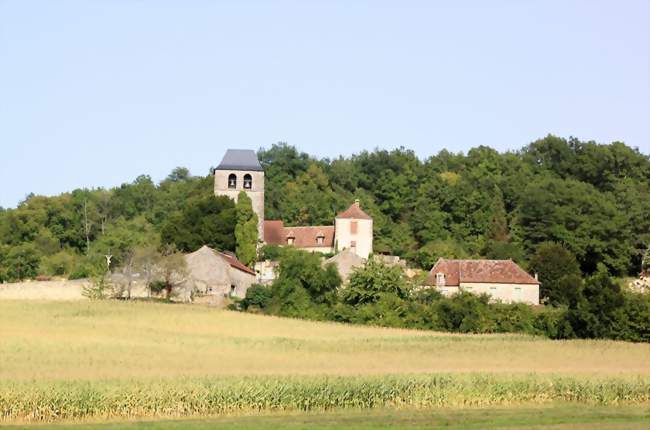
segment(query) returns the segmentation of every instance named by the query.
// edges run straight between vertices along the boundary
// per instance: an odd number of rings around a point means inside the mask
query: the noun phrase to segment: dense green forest
[[[266,177],[266,218],[283,220],[290,225],[332,224],[335,214],[358,197],[375,222],[375,252],[398,254],[420,268],[429,269],[439,256],[511,258],[527,268],[541,243],[559,243],[575,257],[583,275],[593,274],[601,263],[612,276],[638,275],[650,241],[650,157],[617,141],[607,145],[548,136],[515,151],[502,153],[482,145],[462,154],[443,151],[423,161],[412,151],[402,148],[390,151],[376,150],[334,159],[316,159],[283,142],[258,152]],[[158,185],[145,175],[113,189],[79,189],[53,197],[30,195],[14,209],[0,209],[0,280],[7,281],[40,275],[83,275],[89,260],[110,252],[117,266],[127,249],[140,245],[173,244],[180,250],[191,251],[205,244],[224,250],[236,251],[235,228],[238,213],[231,200],[212,196],[212,176],[191,176],[186,168],[177,168]]]

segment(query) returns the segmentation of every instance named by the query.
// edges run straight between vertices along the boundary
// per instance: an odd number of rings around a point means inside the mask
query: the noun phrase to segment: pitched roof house
[[[490,295],[493,300],[508,303],[526,303],[535,305],[539,304],[539,281],[526,272],[512,260],[449,260],[440,258],[431,270],[425,281],[424,285],[435,287],[445,295],[451,295],[464,291],[480,294],[484,293]]]
[[[221,298],[228,296],[245,297],[246,291],[255,281],[255,272],[246,266],[233,255],[215,250],[204,245],[196,251],[185,255],[189,275],[187,285],[188,289],[202,294],[215,296]]]
[[[277,220],[264,220],[264,242],[271,245],[290,246],[305,250],[326,253],[332,253],[348,249],[366,260],[372,252],[373,232],[373,219],[362,210],[357,199],[351,206],[336,215],[334,225],[322,226],[312,226],[290,227],[284,226],[284,222]]]

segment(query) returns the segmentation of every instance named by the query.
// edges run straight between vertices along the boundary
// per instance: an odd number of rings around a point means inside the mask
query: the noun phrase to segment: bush
[[[44,275],[59,276],[67,274],[71,274],[73,270],[77,265],[79,258],[77,255],[70,251],[66,250],[62,250],[54,254],[44,257],[41,261],[39,272]]]
[[[269,304],[272,298],[272,294],[271,289],[262,285],[256,284],[250,287],[246,292],[245,298],[240,302],[240,308],[244,310],[255,309],[265,309]]]
[[[555,307],[546,307],[542,310],[535,314],[535,318],[533,322],[534,329],[536,334],[543,335],[553,339],[567,339],[574,338],[575,335],[568,319],[567,307],[553,308]]]
[[[450,298],[441,300],[435,304],[435,311],[439,318],[438,323],[440,328],[448,331],[466,333],[486,333],[495,331],[496,327],[492,318],[489,302],[489,298],[486,294],[480,296],[464,292],[462,292]]]

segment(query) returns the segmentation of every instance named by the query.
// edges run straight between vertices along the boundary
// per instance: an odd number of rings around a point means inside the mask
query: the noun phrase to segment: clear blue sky
[[[292,1],[54,1],[0,0],[0,206],[13,207],[29,192],[50,195],[80,187],[115,186],[145,173],[160,181],[176,166],[186,166],[195,174],[206,174],[228,147],[257,149],[282,140],[319,157],[347,155],[366,149],[406,146],[424,158],[444,148],[460,152],[481,144],[502,150],[515,149],[549,133],[602,142],[620,140],[650,153],[650,1],[612,1]]]

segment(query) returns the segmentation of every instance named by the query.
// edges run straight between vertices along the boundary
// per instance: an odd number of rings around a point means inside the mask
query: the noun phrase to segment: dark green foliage
[[[438,316],[440,328],[447,331],[466,333],[485,333],[495,331],[496,328],[489,311],[488,296],[483,295],[479,296],[468,293],[460,293],[449,299],[439,301],[436,305],[436,312]]]
[[[580,274],[581,274],[579,265],[574,255],[560,244],[549,242],[545,242],[537,246],[536,251],[531,260],[529,266],[530,271],[539,274],[540,286],[540,299],[545,300],[550,304],[555,305],[568,305],[573,297],[574,298],[581,284]]]
[[[229,198],[224,196],[216,197],[210,195],[188,200],[185,207],[180,211],[170,216],[161,228],[161,239],[164,244],[173,244],[180,250],[186,252],[192,252],[204,245],[217,249],[234,251],[235,247],[234,231],[236,220],[236,211],[233,201]]]
[[[33,277],[37,275],[41,257],[36,248],[32,243],[24,243],[13,247],[3,246],[0,250],[0,280],[5,281],[17,281]]]
[[[235,228],[236,248],[236,254],[239,260],[247,266],[251,266],[256,259],[258,236],[258,218],[252,208],[252,201],[243,190],[238,196],[238,200],[236,206],[236,224]]]
[[[245,298],[240,302],[240,306],[243,310],[260,309],[265,309],[269,305],[272,298],[272,293],[270,288],[265,286],[256,284],[251,286],[246,292]]]
[[[375,259],[371,259],[365,266],[358,268],[351,274],[348,284],[341,294],[342,301],[346,304],[353,306],[357,306],[379,302],[383,297],[389,295],[399,299],[404,299],[409,295],[409,290],[403,274],[402,269],[398,266],[389,266]]]
[[[614,339],[623,337],[626,330],[624,318],[625,314],[624,309],[625,299],[619,284],[607,275],[606,269],[601,265],[597,273],[586,280],[583,290],[574,302],[570,303],[568,317],[576,336],[583,338],[610,338]]]

